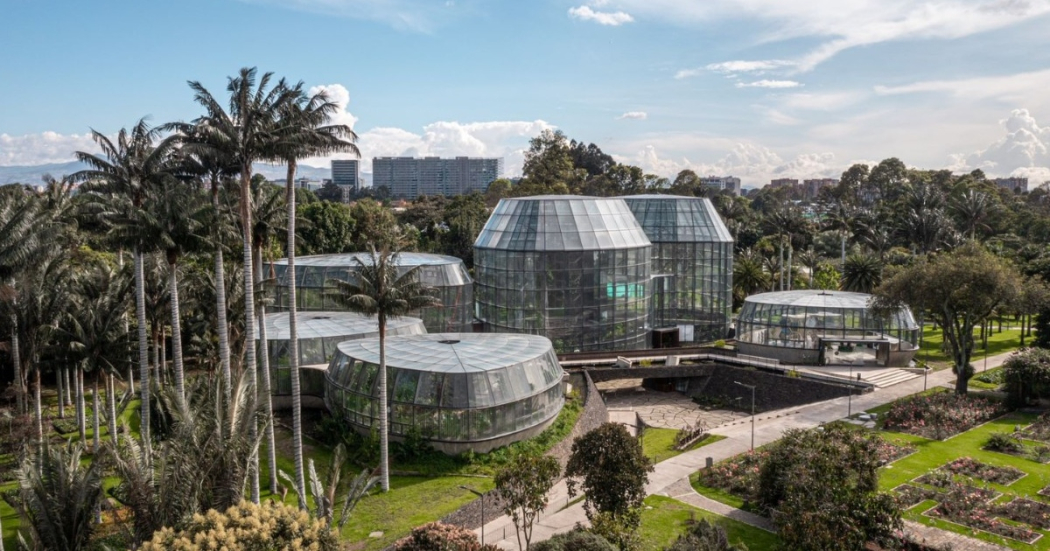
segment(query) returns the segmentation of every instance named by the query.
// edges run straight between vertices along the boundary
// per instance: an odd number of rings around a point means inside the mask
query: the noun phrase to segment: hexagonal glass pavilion
[[[733,238],[709,199],[667,195],[637,195],[623,197],[652,244],[652,325],[656,328],[678,328],[680,342],[709,342],[726,338],[732,307]]]
[[[475,243],[476,315],[488,332],[528,333],[548,336],[558,352],[635,349],[647,347],[649,326],[650,242],[623,199],[573,196],[537,196],[500,200]]]
[[[415,267],[419,267],[419,281],[435,289],[436,295],[442,306],[424,308],[411,314],[422,319],[429,332],[470,331],[473,320],[473,282],[462,260],[449,256],[423,253],[405,252],[398,256],[399,271],[403,273]],[[297,308],[302,311],[319,310],[340,310],[341,306],[325,294],[334,289],[334,285],[324,283],[330,280],[351,281],[354,274],[362,264],[371,262],[370,253],[348,253],[296,257]],[[288,305],[288,294],[287,259],[282,259],[266,265],[275,280],[275,303],[277,309],[286,309]]]
[[[524,335],[468,333],[448,333],[391,337],[386,342],[391,435],[401,437],[416,429],[437,448],[448,453],[458,453],[465,450],[484,451],[535,435],[552,422],[564,404],[563,373],[549,340],[541,336]],[[379,363],[379,339],[366,339],[340,343],[326,374],[326,403],[331,411],[362,431],[378,427]]]

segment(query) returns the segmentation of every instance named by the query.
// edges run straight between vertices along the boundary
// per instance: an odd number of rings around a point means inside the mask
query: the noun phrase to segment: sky
[[[376,156],[503,156],[506,176],[518,175],[529,139],[551,127],[655,174],[671,178],[685,167],[702,174],[738,176],[750,188],[767,184],[770,178],[836,177],[851,164],[898,157],[910,167],[1028,176],[1034,186],[1050,177],[1050,0],[805,0],[187,0],[165,2],[0,0],[5,22],[0,45],[0,166],[68,162],[76,150],[94,151],[91,129],[110,135],[148,115],[154,125],[201,115],[186,81],[196,80],[221,97],[228,77],[249,65],[327,93],[343,107],[336,120],[354,126],[366,172]],[[304,164],[326,167],[328,159],[309,159]]]

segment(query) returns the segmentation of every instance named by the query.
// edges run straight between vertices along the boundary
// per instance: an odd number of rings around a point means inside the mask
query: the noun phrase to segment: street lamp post
[[[734,381],[735,384],[751,389],[751,450],[754,451],[755,423],[755,393],[756,385],[745,384],[738,381]]]
[[[849,365],[849,376],[850,384],[848,388],[848,407],[847,418],[851,417],[851,409],[853,381],[852,366],[852,362]]]
[[[474,494],[480,498],[481,504],[481,545],[484,546],[485,544],[485,509],[484,494],[466,486],[460,484],[459,488],[470,492]]]

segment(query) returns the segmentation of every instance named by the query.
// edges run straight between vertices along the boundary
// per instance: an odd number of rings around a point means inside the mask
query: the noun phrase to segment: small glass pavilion
[[[737,349],[744,354],[773,358],[792,364],[837,364],[902,367],[908,366],[918,349],[918,326],[909,310],[905,307],[886,318],[876,317],[869,312],[870,295],[850,292],[811,290],[797,290],[757,294],[746,298],[737,322]]]
[[[532,335],[448,333],[391,337],[386,342],[391,433],[396,439],[417,430],[438,449],[448,453],[458,453],[469,450],[484,452],[539,433],[555,419],[564,403],[563,372],[548,339]],[[326,374],[326,401],[330,410],[363,432],[378,426],[378,403],[379,343],[377,338],[340,343]]]
[[[471,331],[473,319],[473,282],[462,260],[449,256],[421,253],[403,252],[398,257],[398,268],[404,272],[419,266],[419,281],[435,289],[440,306],[426,308],[412,314],[422,319],[429,332]],[[296,257],[297,308],[301,311],[320,310],[338,310],[342,308],[325,293],[335,289],[334,285],[324,283],[329,280],[351,281],[355,272],[363,265],[371,262],[370,253],[349,253]],[[276,283],[275,290],[276,308],[288,309],[288,294],[287,259],[282,259],[266,265]]]
[[[487,332],[536,334],[548,337],[558,352],[637,349],[648,346],[651,244],[623,199],[573,196],[537,196],[500,200],[475,242],[476,315]]]

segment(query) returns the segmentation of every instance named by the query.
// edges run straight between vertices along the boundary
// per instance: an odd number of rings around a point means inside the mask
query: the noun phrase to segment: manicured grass
[[[726,436],[710,434],[685,450],[676,450],[674,446],[675,437],[679,431],[675,429],[657,428],[645,428],[642,439],[644,453],[654,464],[676,456],[687,451],[693,450],[724,439]]]
[[[998,390],[1001,384],[985,382],[977,378],[983,375],[996,376],[1002,372],[1003,368],[1001,367],[989,369],[986,372],[978,371],[973,378],[968,381],[968,388],[972,389],[987,390]]]
[[[932,367],[937,369],[949,367],[953,364],[950,354],[942,351],[942,347],[944,340],[943,331],[939,329],[934,330],[928,324],[923,332],[923,342],[920,350],[916,355],[914,359],[928,361]],[[1015,350],[1020,348],[1020,329],[1008,329],[1004,322],[1004,329],[1001,333],[993,331],[989,336],[988,341],[987,355],[992,356]],[[974,331],[975,347],[971,362],[979,372],[981,368],[981,362],[987,353],[982,347],[982,342],[979,338],[979,329]],[[1030,344],[1032,337],[1026,337],[1026,344]]]
[[[670,545],[681,534],[688,530],[690,520],[705,519],[724,528],[731,543],[743,542],[750,551],[771,551],[779,547],[780,541],[776,535],[738,521],[699,509],[668,497],[654,495],[646,498],[645,503],[647,507],[642,514],[642,522],[639,534],[642,541],[641,549],[649,551],[659,551]]]
[[[880,474],[880,489],[889,490],[958,458],[968,456],[991,465],[1015,467],[1025,472],[1026,476],[1008,486],[992,483],[978,482],[978,486],[987,486],[1005,494],[996,502],[1005,502],[1015,497],[1028,497],[1036,501],[1046,501],[1036,493],[1050,483],[1050,465],[1041,464],[1029,459],[982,449],[989,436],[997,432],[1012,433],[1017,425],[1026,425],[1036,418],[1030,414],[1012,413],[989,422],[944,441],[929,440],[911,435],[895,433],[883,433],[889,440],[906,441],[917,447],[917,452],[881,469]],[[919,505],[904,512],[905,518],[1019,550],[1050,550],[1050,531],[1034,530],[1044,535],[1033,546],[922,515],[933,504]]]

